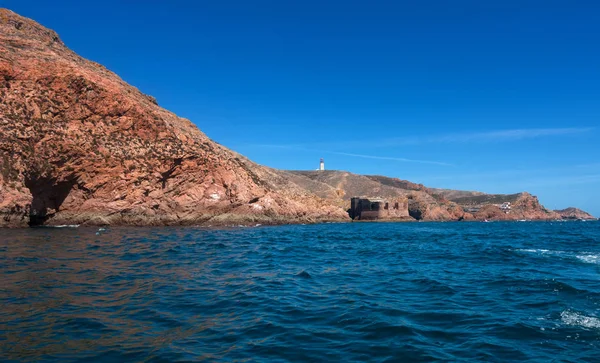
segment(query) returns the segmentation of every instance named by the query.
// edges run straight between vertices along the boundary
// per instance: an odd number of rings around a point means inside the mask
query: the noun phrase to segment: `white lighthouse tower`
[[[324,163],[324,159],[322,157],[320,160],[320,165],[319,169],[320,171],[324,171],[325,169]]]

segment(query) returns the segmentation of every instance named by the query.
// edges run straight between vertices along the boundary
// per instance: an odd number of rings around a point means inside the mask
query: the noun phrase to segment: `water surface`
[[[600,361],[600,222],[534,223],[500,222],[494,223],[366,223],[244,228],[213,230],[195,228],[96,228],[0,230],[0,360],[7,361],[283,361],[410,361],[449,360],[478,361]]]

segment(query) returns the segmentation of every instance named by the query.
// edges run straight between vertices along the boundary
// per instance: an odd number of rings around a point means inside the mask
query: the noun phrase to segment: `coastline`
[[[13,216],[0,215],[0,229],[39,228],[56,228],[62,226],[102,227],[207,227],[222,228],[235,227],[274,226],[308,224],[343,223],[404,223],[467,222],[567,222],[598,221],[598,219],[493,219],[488,220],[482,219],[457,220],[453,219],[423,219],[419,220],[411,218],[398,219],[354,220],[347,218],[334,218],[302,216],[268,216],[259,214],[255,215],[248,214],[244,215],[228,213],[221,214],[183,215],[166,215],[156,216],[117,214],[85,213],[75,214],[71,213],[62,213],[50,219],[47,223],[36,225],[29,225],[27,216]]]
[[[94,213],[83,213],[75,215],[60,215],[53,217],[46,223],[38,225],[29,225],[29,219],[25,216],[20,216],[16,218],[4,215],[0,217],[0,228],[34,228],[73,225],[101,227],[105,226],[134,227],[158,227],[181,226],[201,226],[222,227],[244,225],[242,226],[272,225],[315,224],[333,222],[350,222],[350,219],[306,216],[302,217],[280,216],[274,217],[263,215],[242,215],[229,213],[212,215],[165,215],[159,216],[108,214]]]

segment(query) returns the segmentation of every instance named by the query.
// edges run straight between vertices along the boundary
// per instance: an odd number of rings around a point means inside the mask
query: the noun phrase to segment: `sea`
[[[382,362],[456,361],[465,362],[549,361],[600,362],[600,221],[580,222],[538,222],[356,223],[239,227],[212,229],[193,227],[129,228],[41,228],[0,230],[0,361],[7,362]]]

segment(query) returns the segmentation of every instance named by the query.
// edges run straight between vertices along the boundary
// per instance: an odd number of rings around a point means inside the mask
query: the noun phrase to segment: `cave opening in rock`
[[[410,216],[417,220],[419,220],[423,219],[423,206],[419,203],[411,199],[409,199],[408,210]]]
[[[38,226],[42,225],[59,210],[61,206],[71,191],[76,182],[75,180],[57,181],[57,178],[46,177],[30,176],[25,179],[25,185],[31,191],[32,199],[29,215],[29,226]]]

